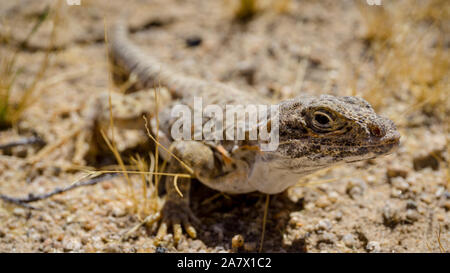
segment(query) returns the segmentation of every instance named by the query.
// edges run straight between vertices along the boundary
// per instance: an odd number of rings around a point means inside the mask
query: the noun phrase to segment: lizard
[[[129,39],[126,21],[120,18],[109,30],[109,50],[114,62],[138,80],[141,87],[148,88],[159,84],[164,87],[161,97],[165,97],[159,108],[159,125],[156,130],[154,114],[151,121],[151,134],[157,134],[161,143],[172,151],[172,156],[160,149],[161,157],[169,162],[168,173],[185,173],[187,164],[193,177],[210,188],[226,193],[235,194],[243,194],[256,191],[267,194],[277,194],[296,184],[300,178],[315,171],[340,163],[350,163],[373,158],[392,153],[400,144],[400,135],[394,123],[390,120],[377,114],[368,102],[362,98],[354,96],[345,96],[339,97],[330,95],[310,96],[305,95],[281,101],[276,104],[279,110],[277,114],[266,120],[266,128],[270,128],[271,122],[277,121],[278,127],[279,145],[273,150],[263,152],[260,148],[261,142],[245,140],[241,141],[223,140],[207,141],[203,140],[175,139],[170,134],[175,122],[170,113],[176,105],[185,105],[193,110],[195,97],[201,97],[204,104],[214,104],[224,108],[228,105],[272,104],[267,98],[222,83],[190,77],[179,73],[145,52]],[[166,177],[166,201],[162,208],[157,235],[160,238],[168,233],[171,227],[175,243],[179,241],[184,230],[190,237],[195,238],[197,234],[193,224],[200,223],[189,207],[190,178],[179,178],[175,186],[174,177]],[[147,113],[157,111],[154,104],[148,102],[155,100],[152,90],[142,92],[137,102],[147,102]],[[124,114],[129,122],[136,111],[142,114],[142,109],[128,106]],[[118,106],[122,100],[127,100],[133,93],[116,98]],[[134,123],[142,125],[142,120]],[[105,97],[102,102],[109,103]]]

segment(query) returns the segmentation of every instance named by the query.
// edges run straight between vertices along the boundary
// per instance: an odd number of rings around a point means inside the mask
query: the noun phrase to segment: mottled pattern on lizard
[[[116,63],[131,74],[135,76],[142,87],[152,87],[159,84],[168,89],[172,97],[172,103],[161,107],[159,132],[155,132],[154,119],[152,125],[153,133],[158,133],[160,141],[193,170],[195,178],[211,188],[228,193],[245,193],[255,191],[270,194],[279,193],[298,182],[299,178],[314,171],[342,162],[353,162],[372,158],[392,152],[399,143],[400,136],[393,122],[376,114],[370,105],[363,98],[353,97],[337,97],[329,95],[313,96],[303,96],[279,102],[280,112],[278,117],[280,144],[275,151],[263,152],[258,149],[258,141],[175,141],[170,134],[174,120],[170,115],[171,109],[174,105],[183,104],[193,108],[194,96],[203,98],[203,105],[216,104],[222,106],[233,104],[271,104],[266,98],[220,83],[187,77],[178,73],[142,51],[128,39],[126,25],[119,21],[110,31],[110,51]],[[163,217],[157,236],[165,235],[168,227],[172,227],[175,241],[180,240],[182,224],[191,236],[195,237],[196,233],[190,223],[198,221],[189,209],[189,195],[190,181],[186,179],[179,179],[178,184],[184,196],[180,197],[173,185],[171,177],[166,180],[167,199],[162,212]],[[176,160],[163,152],[162,157],[169,160],[169,172],[185,172],[185,168]],[[142,99],[154,100],[154,96]]]

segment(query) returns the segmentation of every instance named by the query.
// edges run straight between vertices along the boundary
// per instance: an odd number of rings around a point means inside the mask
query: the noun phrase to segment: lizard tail
[[[201,88],[204,86],[203,81],[186,77],[181,75],[170,69],[153,57],[145,53],[128,38],[128,29],[124,19],[123,18],[116,21],[109,32],[110,40],[109,49],[115,61],[129,72],[135,74],[143,85],[147,87],[152,87],[157,86],[160,84],[168,88],[172,94],[178,97],[182,97],[187,92]]]

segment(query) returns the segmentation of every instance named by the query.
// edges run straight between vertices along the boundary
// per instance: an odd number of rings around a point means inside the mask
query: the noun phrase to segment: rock
[[[432,202],[432,196],[426,193],[422,193],[420,196],[420,200],[427,204],[431,204]]]
[[[176,247],[177,249],[177,251],[181,252],[185,252],[189,251],[189,244],[188,240],[185,240],[183,239],[179,241]]]
[[[381,247],[379,242],[375,241],[371,241],[369,242],[368,242],[366,246],[366,250],[370,252],[371,253],[379,253],[381,251]]]
[[[417,209],[417,203],[413,200],[408,200],[406,204],[406,209],[415,209],[413,210]]]
[[[438,170],[439,168],[439,161],[443,158],[442,155],[442,151],[440,150],[433,150],[428,154],[414,157],[413,160],[413,166],[416,171],[429,167],[433,169],[434,170]]]
[[[396,177],[391,179],[392,186],[401,191],[404,192],[408,190],[410,186],[408,182],[406,182],[404,178],[400,177]]]
[[[354,247],[356,243],[356,239],[354,235],[349,233],[346,234],[342,237],[342,241],[347,247],[352,248]]]
[[[416,210],[408,209],[406,213],[406,219],[410,221],[411,222],[415,222],[419,219],[419,215],[417,211]]]
[[[87,221],[86,220],[83,224],[82,222],[82,226],[85,231],[89,231],[95,228],[95,226],[93,222],[94,221],[90,221],[91,220]]]
[[[163,247],[159,246],[157,246],[155,250],[155,253],[163,253],[167,252],[167,249]]]
[[[328,198],[328,197],[324,195],[322,196],[321,196],[317,199],[315,203],[316,207],[320,208],[324,208],[329,206],[330,204],[331,206],[331,203]]]
[[[6,233],[2,230],[0,228],[0,238],[2,238],[6,236]]]
[[[392,188],[391,193],[391,197],[396,198],[400,198],[402,195],[402,191],[398,189],[394,188]]]
[[[85,235],[81,237],[81,243],[84,245],[88,245],[86,244],[90,243],[90,237],[86,235]]]
[[[111,253],[120,253],[121,251],[121,250],[120,246],[116,243],[110,243],[106,245],[104,249],[104,252]]]
[[[393,228],[400,222],[399,214],[398,214],[397,210],[394,209],[388,204],[387,203],[383,209],[382,215],[383,217],[383,224],[388,227]]]
[[[235,235],[232,239],[232,243],[231,243],[233,251],[234,250],[236,250],[240,248],[244,245],[244,237],[242,235],[238,234],[239,235]]]
[[[25,209],[21,208],[14,208],[13,210],[13,214],[16,216],[21,217],[25,217],[26,215],[26,213]]]
[[[436,215],[436,219],[441,222],[445,221],[445,214],[441,213],[437,213]]]
[[[331,191],[328,195],[328,200],[332,203],[333,203],[337,202],[339,198],[339,194],[335,191]]]
[[[112,209],[112,216],[117,217],[122,217],[126,215],[126,211],[123,207],[119,206],[117,206]]]
[[[187,47],[196,47],[200,45],[201,45],[202,41],[203,41],[201,37],[197,35],[194,35],[187,38],[186,38],[185,42]]]
[[[202,249],[206,247],[202,241],[198,240],[193,240],[191,243],[191,249],[195,251],[200,251],[198,250]]]
[[[334,219],[338,221],[340,221],[342,219],[343,215],[344,214],[340,211],[336,211],[335,213],[334,211]]]
[[[246,81],[249,85],[253,85],[255,82],[255,76],[257,68],[256,67],[253,63],[245,61],[244,61],[237,63],[236,70],[240,76],[244,77]]]
[[[367,187],[367,186],[364,180],[355,178],[353,179],[351,179],[347,184],[346,189],[346,193],[353,199],[358,196],[362,196]]]
[[[62,243],[63,250],[66,252],[74,251],[78,251],[80,250],[82,246],[81,242],[73,238],[65,238]]]
[[[391,179],[397,177],[405,178],[408,176],[408,172],[406,170],[402,169],[399,167],[389,167],[386,172],[389,182],[390,180]]]
[[[438,198],[444,195],[445,191],[445,188],[443,187],[438,187],[438,188],[435,193],[435,196]]]
[[[318,239],[318,243],[324,243],[331,244],[335,244],[336,240],[336,236],[332,233],[328,232],[325,232],[319,236]]]
[[[319,221],[315,228],[317,230],[323,230],[327,231],[331,229],[332,228],[332,224],[329,220],[325,219]]]

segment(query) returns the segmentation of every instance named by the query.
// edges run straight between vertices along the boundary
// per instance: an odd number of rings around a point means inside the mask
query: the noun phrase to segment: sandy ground
[[[40,194],[68,185],[85,174],[73,167],[72,157],[76,141],[69,133],[80,123],[80,110],[90,95],[109,89],[108,68],[104,39],[104,23],[109,24],[123,11],[127,12],[132,31],[131,38],[145,50],[169,65],[188,75],[225,82],[245,90],[254,91],[277,100],[305,93],[310,94],[361,95],[375,105],[378,112],[397,122],[402,136],[401,146],[396,153],[382,158],[328,169],[305,179],[302,184],[270,199],[263,251],[271,252],[438,252],[450,250],[449,135],[448,80],[443,88],[445,98],[426,111],[409,90],[387,85],[384,93],[374,93],[373,78],[376,73],[376,57],[372,56],[367,34],[370,29],[356,1],[279,1],[290,5],[286,8],[268,3],[252,18],[245,22],[233,21],[234,1],[170,0],[128,1],[126,7],[119,1],[82,1],[80,6],[61,5],[56,35],[49,57],[50,65],[36,87],[38,95],[16,125],[0,132],[0,144],[30,136],[33,131],[49,145],[70,136],[36,163],[30,164],[30,159],[46,145],[31,145],[0,151],[0,193],[12,196],[25,196],[29,193]],[[129,233],[145,216],[141,198],[137,207],[122,176],[94,186],[81,188],[32,204],[39,209],[33,210],[0,201],[0,252],[212,252],[231,251],[231,238],[240,233],[244,238],[244,245],[238,251],[257,251],[262,230],[265,196],[257,194],[234,196],[220,195],[196,182],[192,192],[192,208],[202,222],[195,240],[186,237],[175,247],[171,236],[167,236],[159,247],[155,247],[154,227],[141,227]],[[11,54],[25,37],[48,3],[54,9],[56,1],[14,1],[0,0],[2,54]],[[16,66],[22,68],[13,89],[13,98],[18,97],[34,78],[46,53],[52,30],[52,21],[48,19],[19,51]],[[429,51],[436,47],[435,41],[448,31],[448,16],[439,31],[422,36]],[[114,156],[105,152],[101,162],[88,163],[93,166],[115,164]],[[141,194],[140,176],[131,176],[136,194]],[[442,59],[448,56],[450,42],[444,40]],[[430,23],[424,18],[418,28]],[[368,11],[381,8],[365,6]],[[448,79],[448,65],[443,72]],[[421,66],[416,62],[407,66]],[[434,92],[430,85],[429,97]]]

